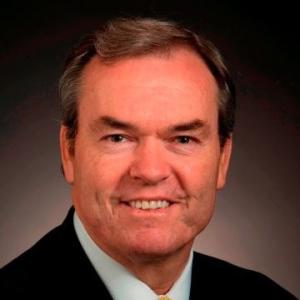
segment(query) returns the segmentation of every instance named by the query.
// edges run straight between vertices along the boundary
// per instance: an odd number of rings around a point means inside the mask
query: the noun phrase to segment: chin
[[[134,254],[134,255],[138,255],[142,257],[148,257],[150,258],[157,257],[157,258],[171,255],[171,254],[183,249],[186,248],[190,249],[193,241],[189,241],[183,240],[179,241],[175,239],[167,238],[162,237],[164,236],[157,236],[154,238],[149,236],[145,236],[141,238],[134,241],[130,246],[130,252]]]

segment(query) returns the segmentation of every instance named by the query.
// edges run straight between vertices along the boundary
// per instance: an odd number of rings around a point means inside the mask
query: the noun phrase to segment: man
[[[235,102],[233,85],[226,67],[218,51],[208,42],[194,33],[173,23],[150,19],[115,19],[82,40],[69,56],[60,83],[60,92],[63,116],[60,134],[61,154],[64,175],[72,190],[73,206],[63,224],[49,233],[29,250],[1,270],[1,289],[5,295],[16,296],[41,297],[45,295],[106,299],[204,299],[265,299],[295,299],[292,295],[264,276],[255,272],[243,269],[220,260],[192,252],[192,245],[195,238],[207,225],[212,215],[217,191],[224,186],[231,153]]]

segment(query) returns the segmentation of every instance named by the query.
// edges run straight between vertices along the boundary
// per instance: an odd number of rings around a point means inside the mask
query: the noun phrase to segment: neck
[[[146,284],[158,295],[166,294],[172,287],[183,271],[188,261],[192,245],[193,244],[189,244],[173,253],[162,256],[136,255],[132,255],[129,259],[118,256],[111,256],[120,263],[132,273],[140,280]]]

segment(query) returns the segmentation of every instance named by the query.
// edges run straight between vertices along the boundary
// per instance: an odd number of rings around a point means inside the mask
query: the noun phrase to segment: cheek
[[[209,155],[201,155],[200,159],[196,160],[195,159],[188,161],[186,161],[176,168],[178,171],[177,176],[180,180],[180,182],[189,195],[196,198],[200,197],[204,199],[206,194],[211,192],[211,190],[216,190],[218,173],[218,159]]]
[[[72,189],[73,199],[75,204],[80,210],[90,214],[97,214],[100,212],[106,212],[108,209],[110,192],[113,188],[116,180],[116,172],[105,163],[105,161],[99,160],[99,157],[90,153],[83,155],[79,152],[75,164],[75,180]]]
[[[186,225],[199,233],[207,224],[211,218],[214,209],[215,203],[216,193],[217,171],[217,166],[214,164],[205,162],[207,163],[200,163],[191,167],[191,165],[183,169],[182,178],[182,184],[188,196],[189,202],[188,200],[186,213],[182,215],[182,222],[186,224]]]
[[[205,222],[210,219],[214,209],[215,204],[216,194],[214,190],[210,189],[211,190],[203,191],[200,192],[196,195],[191,197],[188,203],[189,218],[194,222],[197,223],[195,224]]]
[[[77,193],[77,201],[81,207],[81,209],[86,211],[91,223],[97,225],[111,222],[113,217],[115,218],[115,202],[120,193],[120,184],[127,170],[127,166],[126,159],[109,159],[104,157],[94,156],[93,158],[85,161],[85,165],[81,161],[80,178],[78,178]]]
[[[104,197],[112,197],[117,196],[116,192],[117,192],[121,183],[128,172],[128,160],[124,157],[121,159],[116,158],[112,159],[108,159],[102,158],[97,160],[94,165],[95,170],[92,176],[93,184],[97,189],[99,193],[104,193]]]
[[[82,184],[83,183],[91,189],[98,189],[102,191],[113,189],[124,173],[126,169],[126,158],[120,159],[114,157],[114,159],[106,157],[97,153],[90,152],[88,153],[84,153],[84,155],[78,155],[77,165],[76,163],[77,168],[75,173],[78,174],[78,178],[77,183]]]

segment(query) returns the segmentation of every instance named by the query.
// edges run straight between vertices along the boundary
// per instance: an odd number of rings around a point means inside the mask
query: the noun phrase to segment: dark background
[[[227,187],[219,194],[215,216],[206,230],[200,236],[194,245],[197,250],[223,258],[237,264],[263,272],[300,297],[300,236],[299,232],[300,188],[300,103],[299,70],[300,36],[298,10],[292,0],[263,6],[260,2],[223,3],[215,1],[181,1],[143,1],[119,2],[87,1],[53,2],[11,1],[1,5],[0,102],[0,267],[26,249],[51,228],[62,221],[71,203],[68,188],[61,175],[58,142],[59,116],[59,105],[57,95],[57,83],[67,51],[85,33],[95,28],[100,20],[117,15],[127,16],[132,15],[169,17],[200,30],[220,48],[231,67],[237,86],[238,105],[233,157]]]

